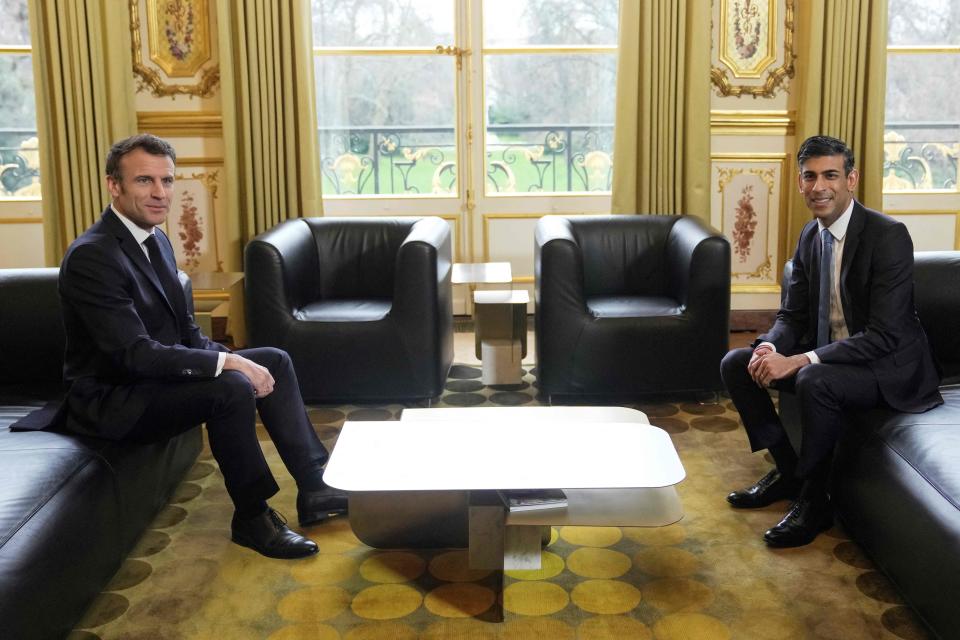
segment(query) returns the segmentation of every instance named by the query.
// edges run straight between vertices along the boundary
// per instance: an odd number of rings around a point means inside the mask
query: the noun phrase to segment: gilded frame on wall
[[[197,84],[168,84],[157,70],[145,64],[143,59],[140,14],[140,0],[129,0],[129,8],[133,63],[133,69],[138,81],[138,92],[148,88],[155,97],[167,97],[184,95],[208,98],[214,94],[220,79],[219,65],[215,64],[202,68],[210,60],[211,44],[208,16],[209,8],[207,0],[179,0],[173,3],[156,0],[146,0],[148,15],[148,36],[151,60],[169,77],[193,76],[200,72]],[[175,25],[170,35],[166,33],[170,11],[178,8],[192,15],[190,27],[184,13],[179,26]],[[186,39],[190,41],[190,52],[180,60]],[[160,24],[165,25],[161,43]]]
[[[720,96],[738,97],[745,94],[755,97],[772,98],[787,79],[794,76],[794,0],[719,0],[719,14],[714,16],[718,26],[719,38],[717,65],[711,67],[711,80]],[[784,20],[778,24],[778,5],[783,2]],[[780,41],[784,44],[782,54],[777,51]],[[746,81],[735,85],[730,78],[731,74],[735,80]],[[772,68],[778,59],[783,59],[779,66]],[[750,80],[762,80],[759,84]]]
[[[780,267],[784,260],[784,240],[787,193],[784,182],[787,154],[716,154],[711,157],[713,190],[711,223],[727,237],[731,244],[731,266],[732,292],[737,293],[779,293]]]
[[[178,185],[165,226],[165,230],[172,243],[178,267],[191,274],[202,271],[211,272],[222,272],[224,268],[219,252],[219,240],[217,226],[217,206],[220,171],[215,168],[187,174],[174,174]]]

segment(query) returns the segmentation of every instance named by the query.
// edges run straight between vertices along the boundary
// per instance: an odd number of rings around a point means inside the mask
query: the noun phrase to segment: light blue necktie
[[[822,229],[821,234],[822,246],[820,263],[819,286],[818,316],[817,325],[817,341],[816,346],[819,348],[830,343],[830,302],[832,289],[833,255],[833,236],[828,229]]]

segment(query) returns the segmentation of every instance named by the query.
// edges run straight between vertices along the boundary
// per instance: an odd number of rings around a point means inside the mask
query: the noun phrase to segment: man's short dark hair
[[[118,182],[121,180],[120,163],[121,158],[137,149],[141,149],[152,155],[169,157],[175,163],[177,157],[172,146],[166,141],[152,134],[142,133],[120,140],[113,144],[107,155],[105,168],[106,174]]]
[[[820,135],[807,138],[801,145],[797,154],[798,167],[811,158],[842,155],[844,159],[844,171],[847,176],[855,167],[855,158],[853,152],[842,140],[833,137]]]

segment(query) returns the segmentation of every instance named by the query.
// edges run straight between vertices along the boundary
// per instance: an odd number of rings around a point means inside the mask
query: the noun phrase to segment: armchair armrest
[[[292,322],[294,311],[315,298],[319,269],[319,260],[316,246],[311,229],[304,219],[287,220],[250,241],[245,248],[245,295],[248,302],[246,309],[248,334],[252,346],[278,345]]]
[[[535,228],[535,300],[537,317],[541,314],[540,306],[547,300],[551,308],[546,311],[549,316],[555,313],[587,315],[584,285],[583,255],[570,223],[567,219],[561,216],[549,215],[542,217]]]
[[[400,321],[406,323],[421,323],[430,315],[439,312],[452,316],[452,302],[450,278],[452,263],[451,235],[448,223],[439,217],[427,217],[419,220],[413,225],[400,247],[396,260],[392,314]]]
[[[681,216],[673,226],[668,238],[667,257],[671,290],[682,304],[692,311],[729,314],[730,298],[730,243],[719,233],[697,217],[691,216]]]

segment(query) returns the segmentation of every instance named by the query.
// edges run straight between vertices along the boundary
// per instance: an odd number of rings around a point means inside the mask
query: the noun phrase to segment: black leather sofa
[[[730,248],[727,239],[694,216],[615,215],[611,216],[545,216],[536,224],[535,241],[536,351],[540,391],[548,396],[595,396],[723,389],[718,364],[728,349],[730,297]]]
[[[103,589],[196,458],[202,445],[199,427],[162,445],[129,445],[50,432],[13,432],[8,426],[63,394],[62,373],[65,340],[57,290],[57,269],[0,269],[0,637],[21,640],[65,637],[81,617],[93,598]]]
[[[273,346],[287,351],[293,361],[303,397],[307,402],[411,400],[432,398],[441,394],[453,357],[452,275],[450,226],[440,218],[327,217],[291,219],[254,238],[245,248],[245,283],[248,338],[252,346]]]
[[[956,638],[960,630],[960,607],[956,606],[960,587],[960,252],[919,252],[915,254],[915,299],[917,312],[942,371],[944,404],[919,415],[880,409],[850,413],[834,459],[831,494],[838,515],[848,532],[893,582],[900,593],[936,635],[942,638]],[[780,393],[780,415],[795,445],[800,441],[799,411],[794,394]],[[788,281],[791,265],[786,265],[784,282]]]

